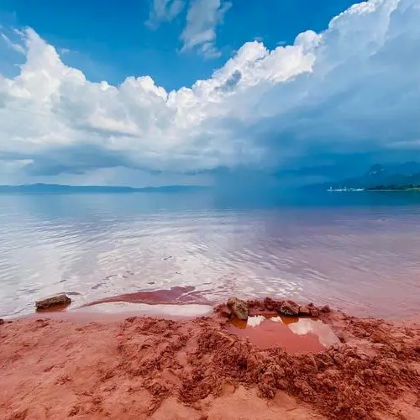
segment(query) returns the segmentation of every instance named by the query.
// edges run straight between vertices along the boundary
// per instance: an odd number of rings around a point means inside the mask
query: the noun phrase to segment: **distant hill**
[[[326,189],[330,187],[335,188],[364,188],[369,189],[386,186],[397,186],[420,185],[420,164],[416,162],[408,162],[403,164],[393,165],[386,165],[376,164],[370,167],[366,173],[360,176],[346,179],[336,182],[331,182],[310,186],[311,189]]]
[[[203,186],[186,186],[178,185],[170,186],[150,187],[138,188],[119,186],[74,186],[55,184],[47,184],[37,183],[39,184],[17,185],[0,185],[0,194],[3,193],[148,193],[152,192],[167,193],[171,193],[188,192],[204,190],[208,188]]]

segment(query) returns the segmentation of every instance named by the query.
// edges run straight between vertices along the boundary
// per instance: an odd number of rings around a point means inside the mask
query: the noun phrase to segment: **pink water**
[[[35,299],[66,291],[74,301],[72,307],[121,295],[127,301],[144,300],[144,291],[182,291],[175,298],[170,294],[158,298],[170,302],[192,301],[206,303],[220,302],[233,295],[240,297],[258,297],[269,296],[328,304],[361,315],[404,317],[420,313],[420,205],[417,199],[396,205],[392,196],[384,202],[313,206],[273,206],[265,208],[223,208],[209,198],[152,195],[110,195],[0,196],[0,316],[18,315],[32,312]]]
[[[309,353],[318,352],[323,350],[330,345],[339,344],[340,342],[330,326],[317,319],[257,315],[259,316],[250,316],[247,321],[232,319],[230,327],[230,331],[240,336],[248,339],[255,345],[260,348],[265,349],[279,346],[291,353]]]

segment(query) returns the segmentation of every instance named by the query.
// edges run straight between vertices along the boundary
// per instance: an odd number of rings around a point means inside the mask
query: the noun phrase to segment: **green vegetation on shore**
[[[420,191],[420,185],[417,185],[410,184],[406,185],[381,185],[373,187],[365,188],[365,191]]]

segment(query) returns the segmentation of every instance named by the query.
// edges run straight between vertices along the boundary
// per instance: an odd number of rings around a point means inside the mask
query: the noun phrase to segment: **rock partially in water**
[[[287,316],[298,316],[300,307],[294,302],[290,300],[286,300],[288,301],[283,302],[282,306],[281,306],[279,311],[282,315]]]
[[[50,297],[37,301],[36,302],[36,309],[39,310],[43,310],[53,308],[55,308],[59,306],[63,307],[67,306],[71,303],[71,299],[65,294],[61,294]]]
[[[320,311],[318,307],[316,307],[312,302],[307,305],[310,311],[310,315],[313,317],[319,317],[320,315]]]
[[[318,317],[320,316],[320,312],[318,308],[315,307],[310,309],[310,313],[312,317]]]
[[[232,315],[237,318],[241,320],[247,320],[248,318],[248,307],[246,302],[237,298],[233,297],[228,299],[227,306],[230,310]]]
[[[299,311],[299,315],[302,316],[311,316],[311,312],[310,308],[309,308],[306,306],[300,306]]]
[[[264,300],[264,307],[269,311],[273,311],[274,309],[275,304],[274,300],[268,297],[267,296]]]

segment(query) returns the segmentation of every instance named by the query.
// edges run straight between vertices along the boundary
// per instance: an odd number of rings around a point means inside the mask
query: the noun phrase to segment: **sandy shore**
[[[102,320],[65,314],[49,317],[45,315],[4,322],[0,327],[0,415],[1,419],[121,419],[195,419],[199,420],[264,419],[420,419],[420,325],[414,322],[389,323],[379,319],[359,319],[334,311],[322,314],[320,318],[333,329],[341,342],[323,350],[304,354],[288,353],[279,347],[261,349],[232,331],[227,308],[221,305],[211,316],[185,320],[160,319],[148,317],[106,317]],[[268,314],[273,308],[261,301],[248,302],[251,312]]]

